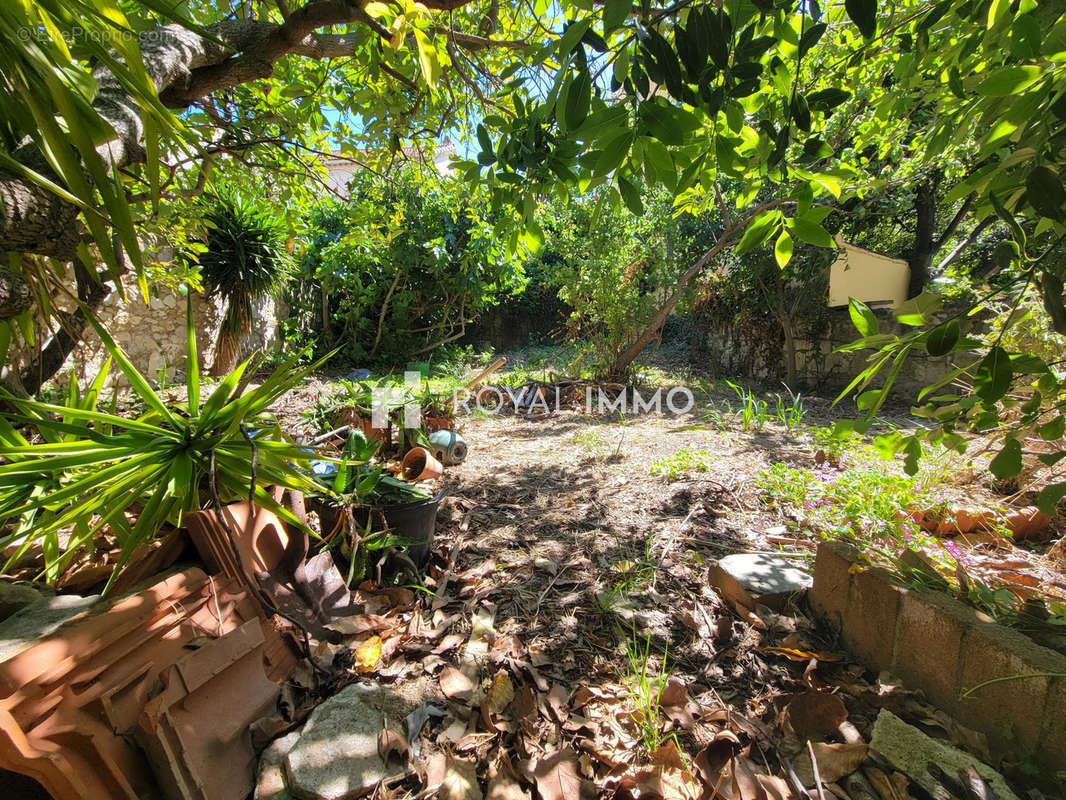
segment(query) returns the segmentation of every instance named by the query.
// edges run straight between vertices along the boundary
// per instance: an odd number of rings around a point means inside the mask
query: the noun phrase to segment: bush
[[[320,205],[309,216],[310,244],[302,260],[303,283],[292,292],[290,300],[305,324],[317,322],[316,353],[339,347],[338,363],[354,366],[396,365],[425,355],[462,336],[468,324],[493,302],[523,288],[522,273],[493,232],[494,219],[487,213],[488,204],[459,186],[453,179],[435,173],[406,169],[386,179],[371,172],[358,173],[353,182],[351,201]]]

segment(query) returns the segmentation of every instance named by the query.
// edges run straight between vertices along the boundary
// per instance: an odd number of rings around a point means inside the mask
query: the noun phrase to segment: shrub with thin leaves
[[[297,367],[298,357],[282,365],[257,386],[248,388],[254,356],[225,377],[202,401],[195,334],[190,303],[187,322],[186,403],[168,405],[139,372],[109,334],[90,314],[90,321],[111,355],[108,363],[83,397],[74,385],[65,406],[4,396],[19,412],[0,419],[0,442],[6,463],[0,465],[0,524],[5,525],[0,545],[10,555],[3,569],[8,570],[38,543],[45,557],[44,577],[54,583],[82,546],[89,546],[108,529],[122,550],[113,581],[137,546],[154,538],[165,523],[180,525],[184,514],[211,506],[249,498],[294,525],[302,524],[265,489],[273,485],[306,492],[318,489],[305,472],[310,453],[288,441],[267,409],[323,362]],[[97,399],[112,360],[126,377],[134,397],[148,410],[132,420],[97,408]],[[40,434],[40,441],[29,441],[11,423],[30,425]]]

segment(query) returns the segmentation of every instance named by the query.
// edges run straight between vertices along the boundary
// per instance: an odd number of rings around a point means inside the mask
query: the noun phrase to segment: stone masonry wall
[[[97,317],[143,375],[154,382],[181,380],[185,374],[185,299],[175,291],[164,287],[153,287],[149,303],[145,304],[135,279],[130,275],[124,282],[127,299],[123,300],[116,292],[108,296],[97,313]],[[196,294],[192,304],[197,333],[198,350],[201,372],[206,371],[213,361],[216,341],[224,309],[224,301]],[[250,332],[242,340],[242,359],[256,350],[272,351],[280,345],[279,320],[284,317],[284,307],[279,311],[274,299],[269,298],[257,304]],[[94,379],[105,360],[107,353],[95,332],[90,329],[84,340],[70,356],[60,375],[73,371],[82,384]],[[113,367],[109,383],[126,383],[117,369]],[[23,352],[23,361],[30,354]]]
[[[747,318],[736,322],[726,311],[719,314],[700,313],[694,316],[689,342],[697,355],[695,363],[723,376],[745,378],[776,384],[785,379],[785,356],[780,325],[771,317]],[[869,350],[846,353],[834,352],[842,346],[859,338],[846,308],[825,309],[820,318],[804,328],[802,322],[796,339],[798,388],[830,393],[838,391],[867,366]],[[917,351],[908,358],[896,382],[893,392],[898,398],[913,399],[917,391],[943,377],[955,367],[951,357],[934,358]],[[913,328],[900,324],[888,309],[874,310],[882,333],[901,334],[912,332]],[[967,317],[960,320],[963,334],[973,334],[980,323]]]

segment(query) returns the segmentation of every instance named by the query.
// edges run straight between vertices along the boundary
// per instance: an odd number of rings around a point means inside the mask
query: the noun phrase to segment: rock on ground
[[[382,714],[372,707],[372,698],[381,688],[355,684],[347,687],[324,702],[314,710],[295,743],[285,757],[285,769],[291,795],[308,800],[346,800],[370,793],[384,779],[400,775],[400,769],[387,766],[378,753],[378,739],[383,726]]]
[[[5,620],[20,610],[41,600],[48,595],[43,594],[41,590],[27,583],[17,583],[9,581],[0,581],[0,621]]]
[[[89,608],[101,598],[97,595],[84,597],[75,595],[59,595],[49,598],[42,598],[24,607],[0,623],[0,660],[4,660],[40,639],[52,633],[73,617]]]
[[[772,555],[740,553],[723,557],[712,565],[709,572],[710,583],[721,591],[726,598],[753,611],[756,604],[762,604],[779,611],[789,597],[811,586],[811,576],[805,571],[797,567],[793,560]]]
[[[263,752],[260,758],[258,776],[253,800],[291,800],[292,795],[288,791],[285,779],[284,766],[285,758],[300,737],[300,731],[296,730],[273,741]]]
[[[927,770],[927,764],[931,762],[936,764],[950,776],[956,777],[959,769],[973,768],[982,778],[988,781],[999,800],[1019,800],[999,773],[973,756],[963,752],[942,741],[934,739],[885,709],[881,709],[874,723],[870,744],[870,749],[880,754],[897,769],[911,778],[932,794],[938,800],[952,800],[953,796],[931,778]]]

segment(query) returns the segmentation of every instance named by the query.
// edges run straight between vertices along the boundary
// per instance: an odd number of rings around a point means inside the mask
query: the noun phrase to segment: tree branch
[[[959,245],[958,245],[936,266],[936,271],[940,272],[956,260],[957,257],[976,241],[980,234],[996,220],[996,215],[990,215],[982,220]]]
[[[957,212],[942,233],[933,244],[933,255],[940,250],[954,234],[956,230],[968,213],[976,198],[976,193],[971,193],[964,201]]]

